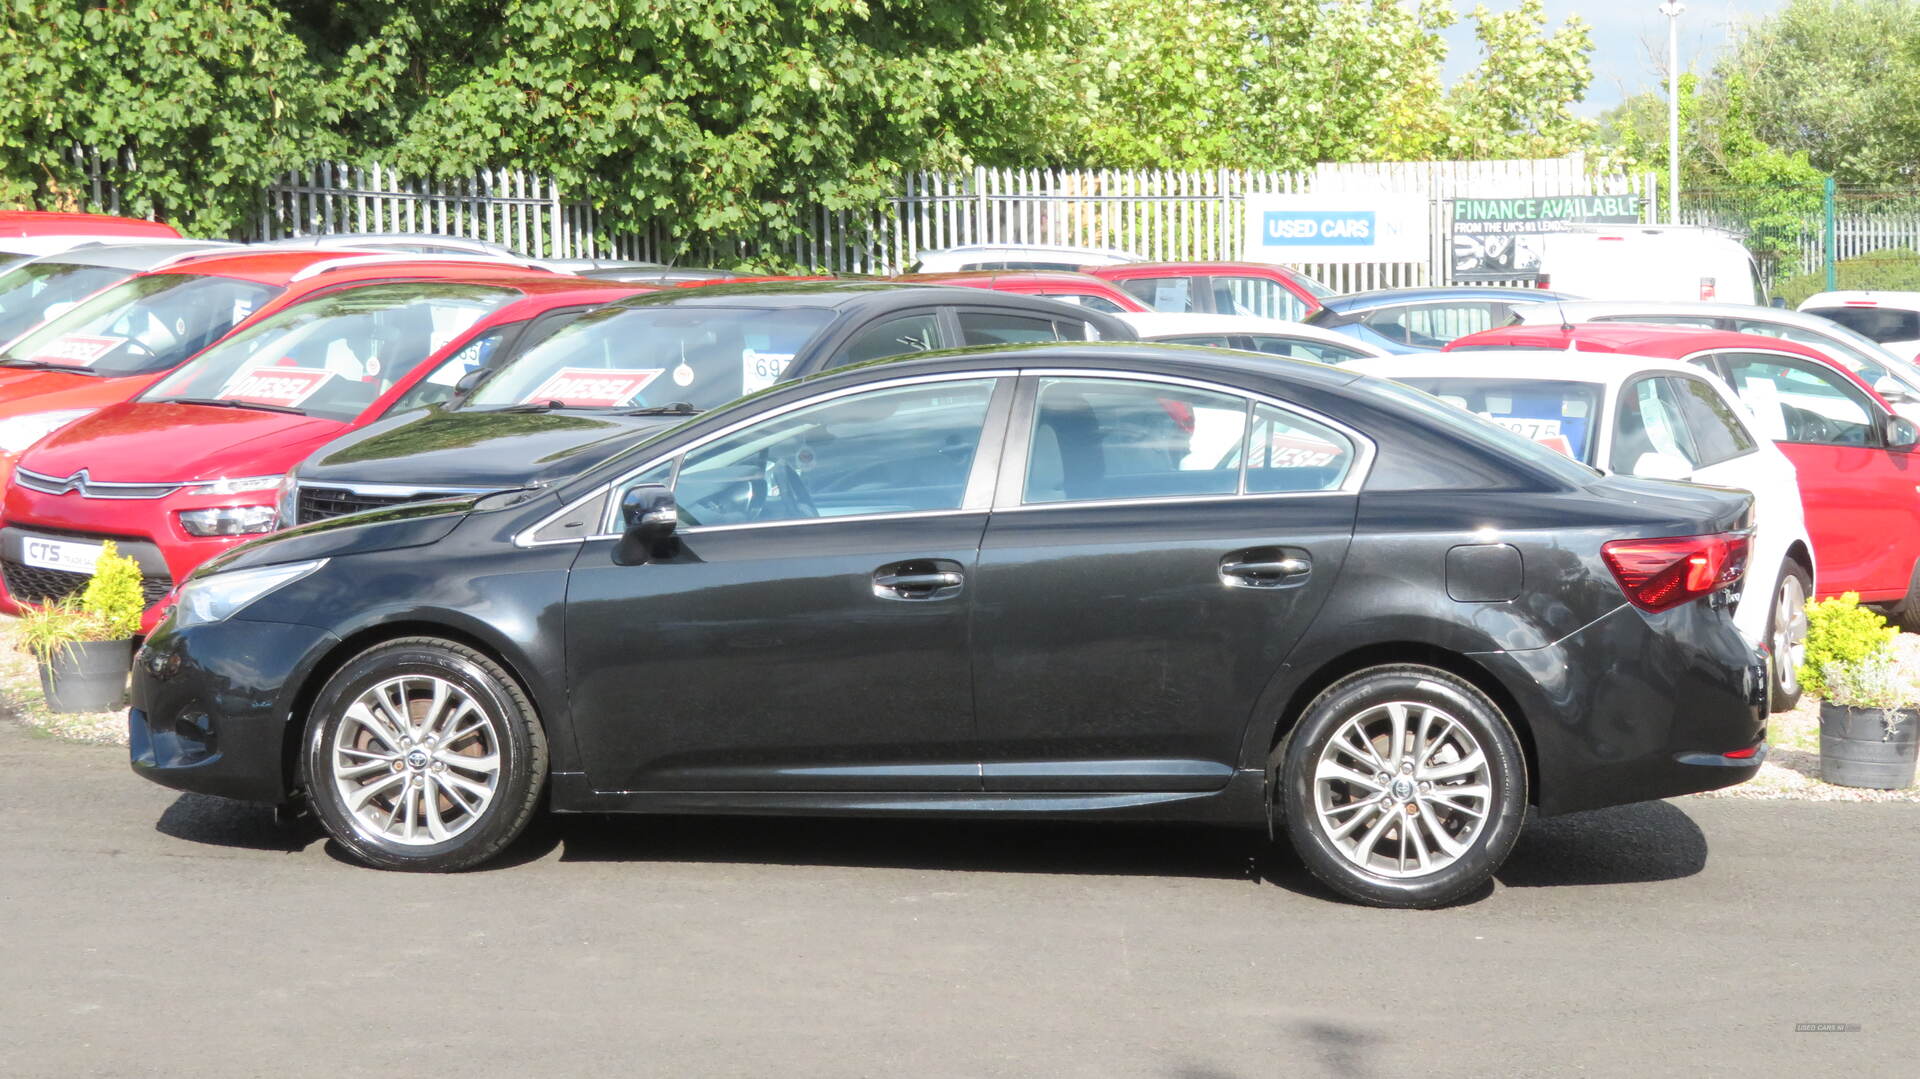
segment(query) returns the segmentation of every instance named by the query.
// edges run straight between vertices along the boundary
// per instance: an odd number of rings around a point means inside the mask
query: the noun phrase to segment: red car
[[[180,237],[178,230],[164,223],[142,219],[90,213],[15,210],[0,212],[0,265],[28,257],[65,250],[79,243],[109,239],[148,240]]]
[[[1146,312],[1151,309],[1119,287],[1089,273],[1043,270],[1002,270],[899,275],[891,280],[919,284],[946,284],[1041,296],[1079,304],[1105,313]]]
[[[1447,351],[1525,348],[1617,353],[1688,361],[1714,371],[1731,386],[1754,413],[1756,430],[1766,432],[1794,463],[1818,567],[1817,596],[1858,592],[1863,600],[1899,606],[1904,618],[1920,615],[1920,454],[1920,431],[1858,377],[1817,349],[1774,337],[1686,327],[1589,322],[1567,327],[1536,325],[1502,327],[1462,337],[1447,345]]]
[[[355,251],[231,249],[170,260],[163,267],[136,274],[89,297],[0,350],[0,483],[10,473],[18,455],[40,438],[103,407],[128,400],[237,327],[255,323],[313,294],[368,280],[391,280],[444,272],[445,262]],[[469,265],[493,265],[482,258]]]
[[[274,527],[283,474],[321,444],[384,416],[448,399],[463,375],[504,360],[594,306],[648,289],[502,266],[394,263],[383,279],[344,282],[304,297],[209,348],[138,397],[66,426],[23,454],[5,498],[0,547],[1,608],[51,600],[83,588],[105,539],[141,563],[147,600],[154,605],[184,576],[211,556]]]
[[[1333,291],[1306,275],[1279,265],[1242,262],[1139,262],[1085,268],[1086,273],[1114,283],[1154,311],[1236,314],[1300,321],[1319,309]]]

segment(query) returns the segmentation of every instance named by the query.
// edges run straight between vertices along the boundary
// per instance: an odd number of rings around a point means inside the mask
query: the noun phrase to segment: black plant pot
[[[1920,712],[1843,706],[1822,702],[1820,715],[1821,731],[1821,775],[1826,782],[1852,787],[1882,789],[1902,789],[1913,785],[1916,773],[1916,753],[1920,748]]]
[[[40,679],[49,710],[58,713],[98,712],[117,710],[125,705],[132,650],[132,640],[81,642],[68,645],[39,666]]]

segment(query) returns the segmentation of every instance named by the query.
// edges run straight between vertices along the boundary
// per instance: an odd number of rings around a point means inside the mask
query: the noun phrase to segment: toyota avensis
[[[624,452],[547,486],[389,507],[306,525],[230,551],[194,574],[138,656],[130,718],[133,769],[176,788],[285,805],[304,803],[358,860],[389,869],[455,870],[492,859],[522,831],[544,794],[560,812],[1086,816],[1217,822],[1283,829],[1312,871],[1346,896],[1395,907],[1441,905],[1480,887],[1508,855],[1529,803],[1547,814],[1718,788],[1753,776],[1764,752],[1764,664],[1735,628],[1728,605],[1744,573],[1752,499],[1744,493],[1606,476],[1416,391],[1351,371],[1285,359],[1172,346],[1083,342],[973,350],[861,365],[778,386],[689,420],[664,417]]]

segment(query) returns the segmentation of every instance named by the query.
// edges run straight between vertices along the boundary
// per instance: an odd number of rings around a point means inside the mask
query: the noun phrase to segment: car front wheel
[[[329,679],[316,698],[305,733],[304,778],[315,813],[331,836],[363,863],[380,868],[423,871],[453,871],[477,865],[498,854],[524,830],[538,802],[546,774],[547,746],[529,700],[513,677],[484,654],[455,642],[429,638],[407,638],[380,644],[352,658]]]
[[[1353,899],[1378,906],[1428,908],[1456,901],[1487,882],[1508,856],[1523,821],[1527,799],[1525,764],[1519,742],[1506,718],[1487,696],[1465,680],[1433,667],[1397,665],[1366,669],[1336,682],[1310,704],[1284,745],[1278,765],[1279,796],[1289,838],[1308,868],[1327,885]]]

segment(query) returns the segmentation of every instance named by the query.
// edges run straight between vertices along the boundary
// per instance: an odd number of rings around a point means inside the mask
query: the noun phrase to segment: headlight
[[[93,409],[67,409],[32,413],[13,417],[0,422],[0,451],[17,455],[57,429],[92,413]]]
[[[241,506],[201,509],[181,512],[179,516],[182,527],[189,535],[197,537],[232,536],[262,534],[273,530],[276,514],[275,506]]]
[[[179,591],[173,615],[175,628],[222,621],[236,613],[252,602],[274,590],[314,572],[326,563],[326,558],[311,561],[220,573],[190,579]]]

